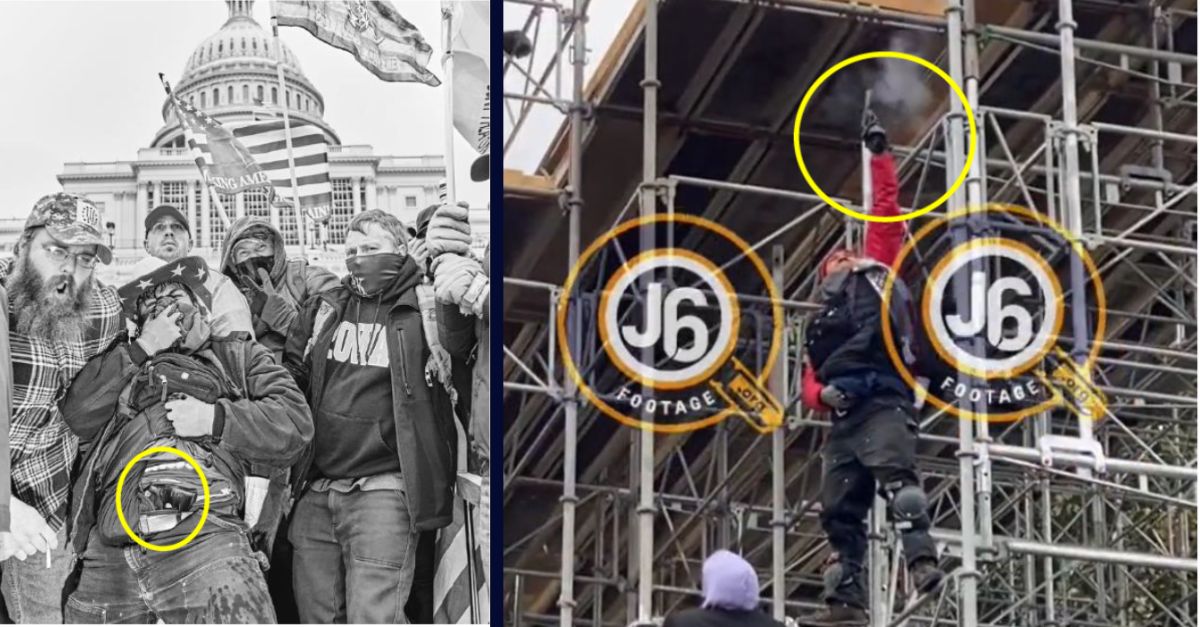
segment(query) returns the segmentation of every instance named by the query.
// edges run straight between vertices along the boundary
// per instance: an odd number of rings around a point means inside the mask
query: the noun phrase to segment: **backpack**
[[[182,393],[211,404],[222,398],[241,398],[242,391],[229,378],[217,357],[209,349],[192,355],[169,352],[157,354],[141,367],[119,398],[116,432],[131,428],[130,421],[145,420],[145,428],[155,441],[175,438],[173,426],[166,416],[165,401]],[[161,529],[137,528],[140,535],[169,530],[182,521],[177,515],[199,510],[203,500],[186,489],[194,483],[195,473],[191,468],[170,469],[156,473],[154,496],[166,493],[187,504],[164,508],[163,503],[152,503],[140,483],[153,463],[148,461],[130,469],[123,489],[121,508],[130,527],[137,527],[144,514],[151,520],[169,513],[175,522]],[[172,445],[192,456],[205,468],[212,496],[211,511],[237,512],[243,501],[242,487],[217,471],[211,451],[204,446],[205,438],[197,440],[178,440]],[[96,513],[96,527],[103,543],[121,547],[130,540],[112,508],[101,507]],[[119,451],[117,457],[125,457],[138,451]],[[133,423],[132,428],[141,429],[143,425]]]

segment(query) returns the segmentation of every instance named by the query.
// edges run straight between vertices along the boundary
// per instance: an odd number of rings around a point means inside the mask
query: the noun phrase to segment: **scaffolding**
[[[733,548],[758,570],[765,605],[779,619],[820,607],[821,562],[828,549],[819,525],[820,446],[830,424],[794,404],[804,316],[818,307],[811,299],[815,262],[853,227],[809,191],[770,181],[771,144],[790,140],[791,115],[748,124],[700,114],[718,88],[693,82],[673,91],[670,112],[659,104],[677,68],[662,65],[660,31],[683,19],[724,18],[697,67],[717,75],[730,72],[758,28],[792,14],[819,21],[823,33],[810,44],[818,73],[882,31],[918,32],[926,43],[941,38],[933,59],[962,87],[975,114],[979,145],[966,182],[939,213],[1009,201],[1035,209],[1063,225],[1091,250],[1110,298],[1108,336],[1094,339],[1075,324],[1061,343],[1076,356],[1102,341],[1095,379],[1111,401],[1102,420],[1078,419],[1056,410],[1004,425],[959,420],[938,410],[922,414],[921,465],[943,566],[954,574],[937,596],[913,606],[896,539],[878,502],[869,515],[871,626],[902,625],[1130,627],[1197,624],[1196,105],[1195,2],[986,2],[1011,8],[1004,23],[981,20],[979,0],[844,2],[829,0],[640,0],[592,80],[586,86],[588,0],[505,0],[505,9],[526,16],[521,30],[535,43],[533,55],[505,60],[506,152],[537,108],[556,108],[566,120],[538,174],[505,173],[504,488],[504,621],[514,625],[646,625],[699,600],[700,564],[713,549]],[[733,420],[690,434],[660,435],[615,425],[583,401],[563,369],[553,327],[563,278],[579,258],[581,241],[625,220],[657,211],[691,211],[716,221],[742,219],[766,203],[796,207],[743,233],[767,261],[784,297],[786,339],[769,386],[790,410],[786,427],[764,437]],[[967,133],[961,103],[953,98],[907,145],[895,146],[902,184],[919,189],[943,172],[948,184],[965,163]],[[664,127],[678,134],[747,138],[750,167],[739,162],[728,176],[706,177],[671,167],[683,140],[663,146]],[[614,171],[612,189],[585,188],[585,152],[606,118],[641,121],[640,174],[597,156],[590,167]],[[1015,107],[985,96],[1034,60],[1045,63],[1058,56],[1058,81],[1031,106]],[[778,110],[793,114],[812,70],[798,73]],[[637,77],[641,108],[615,100],[624,75]],[[863,206],[850,176],[835,196],[846,206]],[[1122,122],[1103,103],[1122,98],[1136,101]],[[804,140],[845,150],[845,140],[816,131]],[[546,239],[527,238],[522,219],[539,222]],[[1087,12],[1089,36],[1079,36],[1075,11]],[[539,43],[542,27],[555,30],[550,51]],[[610,141],[635,148],[636,137],[625,131]],[[1190,49],[1177,48],[1178,32],[1193,33]],[[1080,268],[1062,269],[1079,286]],[[570,341],[590,331],[575,326]]]

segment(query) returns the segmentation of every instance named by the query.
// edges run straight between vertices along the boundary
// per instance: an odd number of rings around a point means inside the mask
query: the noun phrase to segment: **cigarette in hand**
[[[48,547],[45,553],[46,557],[46,568],[49,569],[51,568],[51,555]]]

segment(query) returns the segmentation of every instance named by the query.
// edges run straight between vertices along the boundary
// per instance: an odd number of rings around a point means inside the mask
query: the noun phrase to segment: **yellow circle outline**
[[[570,294],[581,270],[588,260],[607,242],[627,231],[640,226],[662,222],[678,222],[708,229],[732,243],[748,258],[765,281],[772,306],[773,332],[765,368],[756,378],[760,385],[764,385],[774,365],[782,339],[783,313],[781,301],[778,291],[765,265],[747,242],[727,228],[709,220],[688,214],[663,214],[657,213],[624,222],[601,236],[586,248],[570,271],[558,298],[557,337],[564,368],[570,375],[579,392],[603,413],[623,424],[634,428],[669,434],[693,431],[712,425],[729,416],[735,410],[727,408],[710,417],[692,422],[672,424],[649,423],[626,416],[605,403],[583,380],[573,360],[566,334],[566,320]]]
[[[699,374],[682,381],[668,383],[658,382],[637,373],[613,352],[607,327],[601,318],[598,323],[602,346],[612,362],[626,377],[645,386],[660,390],[669,391],[684,389],[695,385],[708,378],[717,371],[727,362],[737,343],[737,335],[731,333],[728,341],[717,360],[709,367]],[[616,282],[640,263],[659,258],[677,256],[689,259],[705,267],[717,280],[729,295],[735,293],[731,283],[722,271],[711,261],[691,251],[675,248],[661,248],[641,253],[621,266],[607,282],[598,306],[599,317],[603,315]],[[740,308],[735,299],[729,299],[732,307],[731,328],[738,329],[740,325]]]
[[[125,466],[118,479],[115,498],[115,506],[118,518],[124,530],[133,540],[146,549],[162,552],[168,552],[181,548],[192,541],[199,533],[206,521],[210,506],[210,490],[208,482],[199,464],[190,455],[176,448],[165,446],[156,446],[147,449],[132,458]],[[132,530],[127,521],[121,506],[123,485],[126,478],[134,463],[153,453],[169,453],[177,455],[189,463],[197,473],[201,481],[204,496],[202,512],[199,521],[189,535],[174,544],[166,545],[158,545],[145,541]]]
[[[829,205],[846,215],[871,222],[887,223],[905,221],[922,215],[936,208],[946,202],[952,194],[962,186],[975,156],[977,140],[977,133],[973,110],[970,106],[964,93],[955,81],[937,66],[922,58],[906,53],[891,51],[878,51],[859,54],[844,60],[825,71],[808,89],[799,106],[795,119],[793,136],[794,150],[800,170],[805,180],[816,194]],[[923,208],[904,214],[893,216],[874,216],[852,210],[838,203],[821,189],[813,179],[803,159],[800,143],[800,130],[802,118],[810,100],[816,91],[830,76],[848,65],[873,58],[891,58],[910,61],[928,69],[946,82],[963,104],[970,133],[967,158],[963,168],[954,182],[941,197]]]
[[[1097,303],[1097,321],[1091,349],[1083,366],[1085,372],[1091,372],[1098,358],[1107,327],[1107,303],[1098,269],[1080,241],[1051,219],[1036,212],[1016,205],[1000,203],[988,203],[982,211],[1011,212],[1034,220],[1049,227],[1072,246],[1088,269]],[[1053,396],[1035,406],[1021,410],[997,414],[980,414],[959,408],[952,404],[948,404],[926,390],[925,400],[937,408],[964,419],[986,422],[1012,422],[1055,407],[1057,403]],[[905,243],[888,273],[883,290],[881,311],[890,311],[890,301],[897,271],[918,242],[939,226],[957,218],[963,217],[974,210],[969,208],[952,212],[925,225]],[[909,370],[895,348],[895,342],[890,323],[882,325],[885,348],[897,371],[912,389],[917,390],[923,388]]]
[[[953,249],[937,263],[929,275],[922,298],[921,317],[927,331],[932,328],[929,308],[927,304],[932,296],[932,290],[935,278],[940,275],[955,257],[985,246],[994,245],[1013,250],[1026,256],[1039,266],[1049,280],[1054,291],[1054,298],[1056,313],[1055,325],[1044,347],[1026,361],[1014,367],[989,373],[968,365],[962,364],[960,360],[947,353],[945,347],[938,341],[929,342],[945,363],[955,364],[956,368],[972,376],[986,380],[1014,377],[1032,368],[1050,351],[1060,334],[1064,321],[1064,294],[1060,281],[1049,264],[1030,247],[1020,242],[1007,238],[988,237],[968,241]]]

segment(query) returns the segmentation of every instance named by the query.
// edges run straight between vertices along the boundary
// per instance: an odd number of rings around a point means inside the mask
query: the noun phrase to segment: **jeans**
[[[73,552],[68,544],[64,528],[58,532],[58,548],[50,550],[51,566],[47,569],[45,552],[30,555],[23,562],[12,556],[0,565],[2,573],[0,586],[9,615],[15,623],[48,624],[63,623],[62,592],[69,573]]]
[[[308,489],[297,503],[292,515],[289,538],[294,548],[294,584],[300,619],[304,623],[381,623],[404,624],[408,622],[404,609],[412,585],[415,568],[418,532],[411,526],[405,491],[397,489],[361,490],[356,488],[346,492],[333,489],[321,492]]]
[[[872,504],[877,491],[890,502],[892,492],[884,487],[921,486],[916,467],[917,432],[911,421],[910,402],[904,399],[887,397],[868,400],[852,409],[847,415],[834,417],[835,424],[822,453],[824,465],[822,488],[822,526],[836,555],[836,565],[832,576],[827,576],[826,602],[864,608],[867,601],[863,568],[868,539],[864,519]],[[920,559],[936,558],[936,548],[929,534],[929,518],[925,515],[907,523],[899,533],[908,565]]]
[[[138,546],[114,547],[103,545],[94,534],[81,560],[79,585],[67,600],[64,612],[66,623],[153,623],[160,619],[166,623],[276,623],[276,618],[267,589],[261,565],[242,530],[229,530],[200,536],[184,547],[170,552],[154,552]]]

